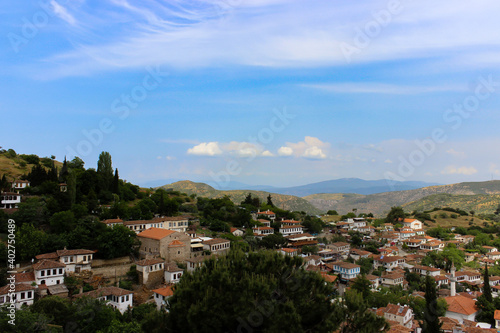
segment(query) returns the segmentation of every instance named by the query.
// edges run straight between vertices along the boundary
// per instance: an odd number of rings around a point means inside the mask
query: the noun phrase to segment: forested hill
[[[306,200],[295,196],[272,193],[263,191],[247,190],[229,190],[225,191],[217,190],[210,186],[204,183],[198,183],[185,180],[162,186],[160,188],[173,190],[183,192],[190,195],[195,194],[199,196],[211,198],[221,198],[227,195],[234,203],[238,204],[244,200],[249,193],[258,198],[264,203],[269,195],[271,195],[273,203],[278,207],[285,210],[296,211],[303,211],[308,214],[315,215],[322,213],[322,210],[315,207]]]
[[[431,186],[418,189],[403,191],[379,193],[370,195],[346,194],[321,194],[311,195],[303,198],[321,210],[337,210],[339,213],[344,214],[356,208],[358,212],[370,212],[376,215],[382,215],[387,214],[391,207],[407,205],[406,209],[421,209],[426,210],[441,206],[460,207],[464,202],[469,209],[484,213],[490,213],[497,207],[500,193],[500,180],[493,180],[482,182],[466,182],[447,185]],[[423,202],[419,202],[422,198]]]

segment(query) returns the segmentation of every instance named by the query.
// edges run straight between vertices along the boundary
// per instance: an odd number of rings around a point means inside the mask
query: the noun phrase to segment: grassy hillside
[[[454,227],[463,227],[468,228],[472,226],[479,226],[483,227],[483,224],[488,221],[475,217],[471,216],[461,216],[455,213],[456,218],[451,217],[453,213],[448,211],[440,210],[436,210],[438,211],[431,212],[430,215],[436,222],[426,221],[429,227],[435,227],[440,226],[445,228]]]
[[[10,157],[6,151],[5,153],[0,153],[0,176],[5,174],[8,180],[12,181],[27,173],[31,171],[33,164],[29,164],[19,155],[14,157]],[[62,162],[54,161],[56,167],[61,168]]]
[[[219,191],[208,185],[203,183],[197,183],[189,181],[180,181],[171,184],[165,185],[159,188],[171,189],[189,194],[197,194],[195,195],[211,198],[220,198],[226,195],[230,197],[232,201],[239,204],[250,193],[254,196],[258,197],[262,202],[266,202],[268,194],[271,194],[274,205],[280,208],[295,211],[303,211],[314,215],[322,213],[322,211],[314,206],[305,199],[293,196],[271,193],[262,191],[246,190],[237,190]]]
[[[381,216],[386,214],[392,206],[402,206],[408,204],[405,209],[409,211],[414,209],[427,210],[422,207],[426,207],[429,210],[435,207],[444,206],[459,207],[465,210],[474,210],[478,213],[491,212],[498,206],[500,191],[500,181],[496,180],[484,182],[470,182],[447,185],[433,186],[413,190],[392,192],[379,193],[370,195],[345,195],[319,194],[312,196],[304,197],[313,205],[322,210],[328,210],[332,209],[337,210],[341,215],[351,211],[355,207],[358,213],[364,212],[365,213],[371,212],[376,215]],[[464,196],[460,200],[453,198],[451,202],[442,200],[444,197],[429,198],[425,203],[417,203],[417,200],[439,194],[446,194]],[[476,198],[470,196],[483,195]],[[409,203],[416,203],[410,207]],[[464,207],[459,205],[464,203]]]
[[[425,197],[413,202],[403,205],[403,208],[408,211],[418,210],[420,211],[431,210],[435,207],[450,207],[463,209],[467,212],[473,210],[477,214],[492,213],[497,208],[500,201],[500,194],[495,194],[459,195],[455,195],[444,193],[440,194],[436,194]]]

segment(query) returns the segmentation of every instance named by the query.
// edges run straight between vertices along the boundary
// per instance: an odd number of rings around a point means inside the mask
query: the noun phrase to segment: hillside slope
[[[320,214],[322,211],[314,206],[305,199],[288,195],[284,195],[262,191],[248,190],[231,190],[223,191],[217,190],[210,186],[204,183],[198,183],[190,181],[181,181],[165,185],[158,188],[171,189],[189,194],[195,194],[199,196],[211,198],[220,198],[226,195],[230,197],[232,201],[239,204],[250,193],[254,196],[258,197],[262,202],[266,202],[268,195],[271,194],[273,203],[278,207],[283,209],[295,211],[304,211],[312,215]]]
[[[449,204],[441,199],[442,197],[429,198],[425,203],[415,203],[420,199],[438,194],[461,195],[469,196],[480,195],[486,195],[483,199],[468,198],[468,200],[477,201],[477,206],[471,206],[473,210],[477,210],[478,213],[483,211],[493,212],[488,209],[494,206],[493,211],[498,204],[496,194],[500,194],[500,181],[496,180],[483,182],[467,182],[447,185],[431,186],[412,190],[380,193],[368,195],[345,195],[332,198],[332,194],[320,194],[303,197],[316,207],[324,211],[331,209],[337,210],[341,215],[351,211],[356,208],[358,213],[364,212],[366,213],[371,212],[376,215],[383,215],[387,213],[392,206],[402,206],[406,204],[409,205],[404,209],[413,210],[414,206],[409,206],[410,202],[417,206],[434,208],[435,207],[452,205],[458,199],[454,198]]]

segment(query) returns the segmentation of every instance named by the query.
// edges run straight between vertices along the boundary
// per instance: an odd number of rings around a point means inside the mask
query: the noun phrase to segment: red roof
[[[476,313],[478,309],[476,305],[476,301],[470,298],[465,297],[461,295],[453,296],[444,298],[448,305],[448,311],[462,314],[469,315]]]
[[[43,259],[41,261],[34,264],[33,265],[33,269],[36,270],[48,269],[57,268],[64,268],[67,266],[66,265],[60,262],[52,260]]]
[[[15,292],[20,292],[24,291],[35,290],[36,288],[37,287],[26,284],[16,284],[15,287]],[[10,290],[10,285],[7,285],[0,288],[0,295],[2,295],[9,294]]]
[[[156,264],[160,263],[164,263],[164,260],[159,258],[156,258],[152,259],[144,259],[137,262],[136,261],[136,265],[143,266],[147,266]]]
[[[94,298],[98,297],[114,295],[112,296],[122,296],[132,294],[134,293],[131,291],[116,287],[112,286],[109,287],[105,287],[95,290],[76,295],[74,296],[76,297],[80,297],[89,296]]]
[[[173,241],[167,246],[172,247],[183,247],[185,245],[182,241],[176,240]]]
[[[137,236],[140,237],[148,238],[153,239],[160,240],[176,232],[176,231],[158,228],[150,228],[138,234]]]
[[[154,292],[163,296],[168,297],[172,296],[174,293],[171,287],[172,286],[168,286],[166,287],[165,287],[153,290],[153,292]]]

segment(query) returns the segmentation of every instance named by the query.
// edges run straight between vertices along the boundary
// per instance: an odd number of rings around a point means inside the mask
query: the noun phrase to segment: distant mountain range
[[[437,185],[408,190],[392,191],[370,194],[350,193],[346,192],[362,189],[368,192],[384,187],[383,181],[366,181],[359,179],[341,179],[330,181],[284,189],[270,187],[271,191],[258,191],[254,189],[245,189],[221,191],[203,183],[196,183],[189,181],[182,181],[162,186],[164,188],[169,188],[191,194],[214,198],[227,195],[236,203],[241,202],[249,192],[263,200],[271,193],[274,203],[279,207],[284,209],[305,211],[310,214],[316,214],[330,210],[337,210],[341,215],[356,209],[357,213],[370,212],[378,216],[383,216],[394,206],[402,206],[406,211],[421,210],[430,210],[436,207],[447,207],[460,208],[467,211],[473,210],[477,213],[492,213],[500,202],[500,180],[480,182],[468,182],[446,185]],[[282,193],[309,193],[312,189],[333,191],[344,189],[345,193],[316,193],[300,197]],[[403,182],[394,186],[414,186],[427,183],[419,182]],[[328,183],[338,186],[332,189],[334,187],[327,188]],[[349,184],[354,185],[349,188]]]
[[[176,190],[190,195],[195,194],[199,196],[211,198],[220,198],[226,195],[230,197],[232,201],[238,204],[250,193],[254,196],[258,197],[262,202],[266,202],[268,194],[271,194],[273,203],[276,206],[280,208],[295,211],[304,211],[312,215],[316,215],[322,213],[322,211],[314,206],[306,200],[302,198],[294,196],[268,192],[264,191],[246,190],[229,190],[223,191],[214,189],[213,187],[204,183],[198,183],[190,181],[181,181],[159,187],[161,188]]]
[[[368,195],[352,194],[315,194],[303,197],[316,207],[324,211],[332,209],[337,210],[341,215],[356,209],[358,213],[363,212],[371,212],[376,215],[383,215],[387,213],[392,206],[402,206],[406,211],[419,210],[429,210],[435,207],[447,207],[460,208],[466,210],[473,210],[477,213],[492,213],[496,208],[500,202],[500,180],[492,180],[494,181],[476,182],[467,182],[447,185],[431,186],[418,189],[403,191],[387,192]]]

